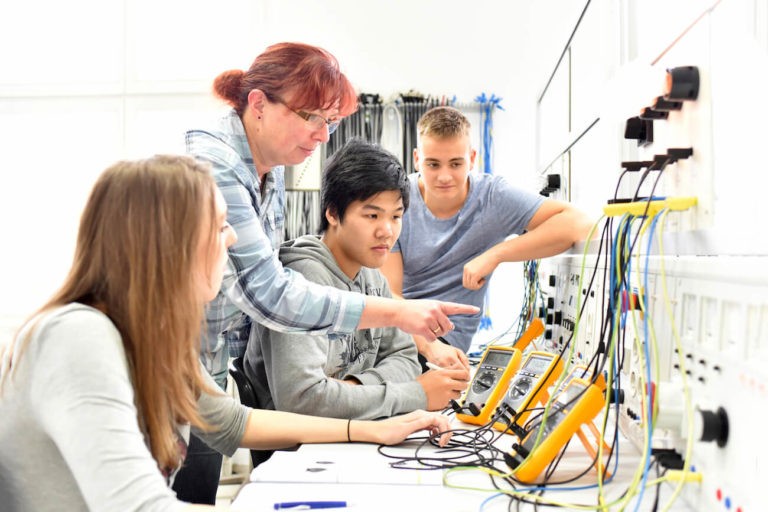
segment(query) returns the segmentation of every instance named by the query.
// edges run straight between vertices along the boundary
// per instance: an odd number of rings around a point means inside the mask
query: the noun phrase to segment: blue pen
[[[340,508],[347,508],[347,501],[297,501],[295,502],[286,502],[274,503],[274,510],[293,509],[317,509]]]

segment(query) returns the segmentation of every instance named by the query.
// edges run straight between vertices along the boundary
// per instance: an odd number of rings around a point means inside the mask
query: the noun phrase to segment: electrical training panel
[[[613,383],[619,387],[618,424],[624,441],[649,454],[649,461],[662,461],[664,467],[683,471],[685,482],[666,481],[667,495],[680,489],[673,510],[749,512],[764,509],[768,494],[762,487],[768,474],[761,459],[768,451],[762,408],[768,401],[768,239],[759,206],[767,189],[763,129],[755,129],[768,114],[768,11],[763,2],[725,0],[674,6],[660,2],[589,2],[539,102],[538,156],[543,195],[568,201],[600,218],[593,239],[560,256],[540,261],[541,317],[547,319],[543,350],[572,355],[571,364],[588,364],[597,353],[614,361]],[[618,40],[622,55],[610,55],[595,46]],[[600,73],[583,65],[589,52],[602,63]]]

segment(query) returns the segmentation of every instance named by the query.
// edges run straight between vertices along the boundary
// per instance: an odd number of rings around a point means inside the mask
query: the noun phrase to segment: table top
[[[346,510],[386,511],[413,510],[422,506],[441,512],[485,511],[492,512],[510,510],[510,498],[493,487],[494,483],[506,491],[512,487],[499,477],[492,480],[489,472],[476,468],[429,469],[415,461],[404,461],[417,455],[457,464],[472,459],[464,452],[442,449],[424,443],[424,437],[416,435],[401,445],[390,447],[361,443],[321,444],[303,445],[294,451],[277,451],[270,459],[253,470],[249,483],[243,486],[232,504],[232,510],[264,511],[273,510],[276,503],[331,500],[347,502]],[[552,480],[561,481],[576,478],[571,484],[553,487],[544,497],[562,505],[561,510],[576,510],[579,505],[594,507],[598,499],[597,473],[594,468],[581,475],[593,460],[579,442],[571,442],[560,462]],[[604,502],[609,504],[620,499],[625,490],[632,484],[641,462],[640,453],[627,441],[619,442],[619,463],[608,468],[611,475],[603,484]],[[494,447],[507,451],[516,438],[510,435],[499,435],[492,439]],[[646,492],[638,510],[652,510],[655,493],[654,488]],[[671,493],[670,485],[661,486],[660,510]],[[682,500],[677,500],[669,510],[690,511]],[[500,474],[509,473],[509,468],[499,459],[494,466]],[[517,484],[518,489],[527,494],[536,487]],[[476,429],[453,419],[454,428]],[[523,503],[519,509],[525,511],[536,509],[531,503]],[[391,466],[401,456],[400,465],[421,469],[407,469]],[[636,510],[632,500],[625,510]],[[443,463],[427,459],[427,464]],[[615,504],[609,510],[617,510],[621,507]],[[518,510],[513,502],[511,510]]]

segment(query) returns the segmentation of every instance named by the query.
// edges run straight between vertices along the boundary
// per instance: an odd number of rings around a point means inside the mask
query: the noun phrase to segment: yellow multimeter
[[[507,393],[498,403],[497,410],[494,414],[505,415],[509,421],[496,421],[492,428],[508,433],[516,434],[520,427],[524,425],[527,418],[530,414],[530,409],[540,403],[544,403],[549,400],[548,388],[553,385],[562,372],[563,366],[562,360],[558,355],[541,351],[533,351],[528,354],[521,367],[510,384]]]
[[[513,347],[499,346],[489,346],[486,350],[469,387],[461,404],[463,410],[468,406],[476,408],[480,412],[476,415],[457,412],[456,416],[459,420],[473,424],[484,425],[489,419],[499,400],[506,391],[510,380],[519,367],[522,357],[521,351]]]
[[[576,430],[576,434],[587,452],[596,462],[598,470],[603,473],[605,477],[610,476],[603,463],[598,460],[598,453],[599,445],[602,445],[603,453],[610,455],[612,448],[603,438],[602,434],[593,421],[586,421],[585,425],[592,435],[597,446],[590,442],[583,429]],[[572,365],[567,375],[559,387],[556,395],[563,391],[574,378],[586,380],[591,382],[604,392],[606,389],[606,382],[604,374],[601,373],[593,378],[593,372],[591,368],[583,364]]]
[[[605,405],[604,380],[597,379],[595,383],[575,377],[557,397],[551,406],[542,430],[540,418],[534,423],[520,442],[513,445],[513,451],[504,455],[506,464],[514,470],[514,478],[524,483],[532,483],[551,462],[574,435],[580,432],[583,424],[590,423]]]
[[[488,346],[475,373],[474,377],[466,392],[456,416],[459,420],[472,424],[483,425],[488,422],[498,402],[506,392],[511,378],[515,375],[519,367],[523,352],[530,342],[544,332],[544,324],[539,318],[535,318],[529,325],[525,332],[515,342],[512,347],[506,346]],[[468,407],[473,414],[463,413]]]
[[[558,394],[565,389],[573,378],[580,378],[591,382],[592,372],[591,368],[583,364],[575,364],[570,367],[566,376],[554,394]],[[604,378],[601,374],[598,378],[603,378],[602,382],[604,383]],[[603,383],[603,389],[605,386]]]

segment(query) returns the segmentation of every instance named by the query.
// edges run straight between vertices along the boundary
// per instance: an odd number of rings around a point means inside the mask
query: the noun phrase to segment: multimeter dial
[[[524,377],[515,381],[509,392],[510,398],[515,401],[527,395],[531,388],[532,383],[529,377]]]
[[[468,391],[465,403],[474,403],[479,406],[483,405],[502,376],[507,365],[512,358],[512,352],[490,351],[485,356]]]
[[[481,395],[485,393],[492,388],[496,380],[496,377],[493,372],[485,371],[475,379],[475,381],[472,387],[472,391],[477,394]]]
[[[505,346],[487,348],[461,403],[461,410],[457,410],[456,417],[460,420],[471,424],[482,425],[487,423],[502,397],[506,394],[509,383],[520,365],[522,354],[519,349]]]
[[[501,420],[494,424],[495,429],[514,433],[520,437],[519,428],[524,426],[531,411],[539,404],[549,399],[548,389],[559,376],[562,369],[562,363],[556,355],[547,352],[533,351],[528,356],[509,387],[504,397],[497,406]]]

